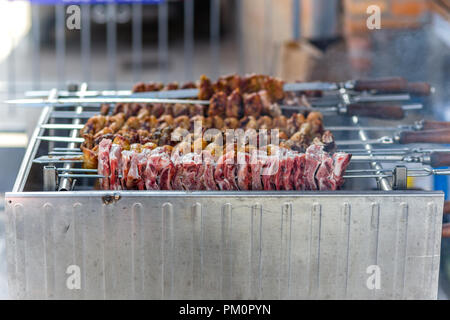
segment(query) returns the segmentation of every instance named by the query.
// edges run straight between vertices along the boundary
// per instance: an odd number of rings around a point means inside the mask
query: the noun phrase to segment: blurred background
[[[450,0],[202,0],[128,1],[0,1],[0,213],[4,207],[4,193],[11,190],[30,135],[41,110],[6,105],[3,101],[24,96],[25,91],[33,90],[66,89],[69,84],[87,82],[90,89],[130,89],[137,81],[192,81],[204,74],[214,79],[222,74],[255,72],[280,76],[287,81],[300,80],[316,80],[339,81],[368,77],[402,76],[412,81],[429,81],[437,91],[430,100],[427,111],[431,117],[450,121]],[[450,244],[443,240],[439,299],[450,297]],[[4,255],[4,216],[0,214],[0,298],[7,298],[6,270]],[[381,29],[370,30],[367,26],[367,8],[371,5],[379,6],[381,13]],[[438,177],[422,182],[422,187],[447,191],[447,178]],[[79,28],[69,29],[67,22],[79,18]],[[70,5],[76,5],[75,11],[66,12]]]

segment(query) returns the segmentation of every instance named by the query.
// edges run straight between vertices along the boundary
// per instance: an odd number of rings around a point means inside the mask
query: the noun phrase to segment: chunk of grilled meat
[[[204,75],[201,75],[198,87],[199,90],[198,95],[198,99],[201,100],[209,100],[212,96],[214,94],[214,90],[210,79]]]
[[[226,112],[225,111],[226,117],[233,117],[237,118],[241,116],[242,114],[243,99],[239,88],[236,88],[228,97],[227,99]]]
[[[244,94],[244,115],[247,116],[259,117],[261,114],[263,108],[262,107],[262,101],[260,95],[257,93],[250,93],[248,94]]]
[[[208,116],[221,116],[221,117],[225,116],[225,113],[227,105],[227,95],[223,92],[217,92],[212,96],[210,100],[210,104],[208,110]]]

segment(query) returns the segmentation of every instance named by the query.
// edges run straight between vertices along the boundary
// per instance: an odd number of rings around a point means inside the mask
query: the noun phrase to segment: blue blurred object
[[[448,176],[443,176],[435,175],[433,176],[434,180],[434,185],[433,189],[436,190],[440,190],[444,192],[445,194],[445,199],[448,200]],[[438,168],[441,169],[447,169],[447,167],[442,167],[444,168]]]

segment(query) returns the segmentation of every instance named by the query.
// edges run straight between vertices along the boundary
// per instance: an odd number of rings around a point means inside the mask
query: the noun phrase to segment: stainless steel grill
[[[443,192],[406,190],[406,177],[436,174],[450,174],[450,170],[432,169],[427,165],[445,162],[447,148],[429,144],[433,139],[406,138],[392,136],[391,144],[410,142],[428,142],[423,146],[417,143],[398,148],[376,144],[371,135],[377,128],[368,128],[358,116],[347,118],[340,116],[325,118],[325,125],[334,126],[339,149],[354,153],[351,167],[346,174],[347,180],[362,179],[367,190],[361,191],[349,182],[341,192],[310,192],[288,191],[267,192],[93,191],[95,171],[79,168],[80,158],[78,131],[85,118],[98,112],[98,106],[91,104],[84,105],[71,99],[71,103],[60,106],[56,100],[44,108],[28,148],[12,192],[6,195],[8,220],[7,225],[8,273],[12,296],[18,298],[229,298],[233,299],[308,298],[413,298],[436,299],[443,204]],[[357,93],[341,87],[339,93],[333,92],[322,100],[338,97],[346,107],[355,99],[378,100],[377,95]],[[73,264],[80,268],[81,290],[71,290],[66,286],[67,268]],[[381,289],[372,289],[367,284],[368,266],[377,265],[381,273]],[[426,127],[427,121],[398,127],[418,132]],[[64,92],[61,96],[76,99],[89,92],[83,85],[81,92]],[[56,90],[49,92],[49,100],[62,98]],[[370,190],[373,179],[377,182],[378,190]],[[383,166],[387,163],[398,164],[392,170]],[[419,163],[421,167],[408,168],[408,163]],[[106,102],[112,102],[111,97],[98,96]],[[396,131],[397,127],[386,129],[383,125],[382,131]],[[392,95],[392,101],[398,100],[400,96]]]

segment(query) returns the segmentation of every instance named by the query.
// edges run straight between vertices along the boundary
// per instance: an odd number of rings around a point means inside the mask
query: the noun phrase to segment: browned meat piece
[[[130,141],[121,135],[116,135],[112,143],[120,146],[122,150],[130,150]]]
[[[132,92],[136,93],[137,92],[143,92],[147,91],[146,88],[146,84],[144,82],[141,82],[137,83],[133,86],[132,91]]]
[[[265,90],[260,90],[258,93],[261,99],[262,105],[262,113],[268,115],[270,114],[270,110],[272,102],[271,101],[267,91]]]
[[[172,112],[174,117],[182,116],[183,115],[189,115],[189,106],[185,104],[174,104],[172,107]]]
[[[236,89],[241,88],[241,82],[242,84],[241,77],[237,74],[233,74],[231,75],[225,76],[226,81],[229,88],[230,92],[234,91]]]
[[[127,105],[128,104],[122,103],[116,103],[114,107],[113,112],[114,115],[118,113],[126,113],[124,112]]]
[[[171,136],[172,128],[170,127],[166,127],[161,130],[161,135],[159,140],[158,143],[159,146],[170,145],[172,141],[171,140]]]
[[[163,115],[159,118],[158,119],[158,124],[166,123],[169,126],[173,126],[174,122],[174,120],[172,116],[170,115]]]
[[[287,118],[283,115],[276,117],[273,119],[272,126],[274,128],[283,129],[287,128]]]
[[[303,115],[301,114],[293,113],[291,117],[287,120],[287,133],[290,137],[291,136],[300,129],[301,125],[305,122],[305,119]]]
[[[126,109],[124,113],[125,113],[125,117],[128,118],[132,116],[137,116],[137,115],[142,107],[144,107],[140,104],[136,103],[132,103],[128,104]]]
[[[280,100],[284,98],[283,81],[277,78],[269,77],[265,79],[263,86],[266,91],[267,91],[270,98],[271,102],[275,102]]]
[[[158,123],[158,121],[156,117],[152,115],[150,116],[145,117],[147,118],[142,119],[141,124],[142,124],[142,128],[147,130],[149,131],[152,129],[157,127]]]
[[[109,127],[105,127],[99,131],[94,135],[94,139],[96,139],[103,136],[110,134],[112,135],[115,132]]]
[[[111,141],[114,137],[114,134],[110,133],[106,133],[108,134],[94,136],[94,145],[97,147],[100,142],[105,139],[111,139]]]
[[[145,107],[142,107],[139,111],[137,115],[137,117],[141,120],[145,119],[146,117],[150,116],[150,112],[149,108]]]
[[[287,140],[289,138],[287,134],[285,133],[287,132],[285,132],[280,129],[279,130],[279,139],[282,140]]]
[[[171,134],[171,139],[175,142],[185,141],[186,140],[186,136],[188,136],[188,132],[186,129],[179,127],[178,127],[174,129]]]
[[[225,78],[223,77],[219,77],[215,83],[213,83],[213,89],[215,93],[219,92],[223,92],[227,95],[231,92],[227,82]]]
[[[241,80],[239,75],[235,74],[231,75],[223,76],[219,77],[217,81],[214,83],[213,88],[215,92],[223,91],[224,92],[228,95],[229,94],[234,90],[241,87]]]
[[[242,80],[241,88],[243,93],[254,93],[259,91],[263,89],[264,87],[264,82],[267,76],[263,75],[253,74],[249,75],[246,75]]]
[[[261,129],[271,129],[272,127],[272,118],[268,116],[263,116],[258,119],[258,128]]]
[[[166,84],[163,89],[164,90],[176,90],[180,87],[179,86],[178,82],[173,82]]]
[[[94,116],[89,119],[88,120],[84,126],[80,131],[80,135],[87,134],[94,134],[101,130],[106,124],[108,118],[102,115],[96,115],[98,116]]]
[[[246,116],[250,116],[259,117],[262,111],[262,103],[260,95],[257,93],[252,93],[248,94],[245,94],[243,98],[244,106],[244,115]]]
[[[181,87],[181,89],[195,89],[197,87],[195,83],[193,82],[186,82],[188,83],[184,83]]]
[[[336,146],[333,134],[329,131],[328,130],[324,132],[321,138],[321,140],[324,145],[324,150],[328,152],[334,152],[336,148]]]
[[[224,127],[224,122],[222,117],[218,116],[211,117],[213,118],[213,126],[211,127],[216,128],[220,130]]]
[[[323,117],[322,113],[316,111],[312,111],[314,112],[311,112],[307,115],[306,120],[307,121],[309,122],[315,120],[319,120],[323,121]]]
[[[176,117],[173,122],[173,126],[176,127],[180,127],[185,129],[188,130],[190,129],[190,120],[188,116],[184,115],[178,117]]]
[[[241,116],[242,110],[243,101],[242,97],[240,93],[240,89],[238,88],[237,88],[229,95],[227,99],[226,112],[225,112],[227,117],[233,117],[237,118]]]
[[[207,108],[203,105],[197,104],[193,105],[189,105],[189,116],[192,117],[199,115],[203,116],[205,113],[205,109]]]
[[[213,118],[211,117],[206,117],[206,118],[200,115],[198,115],[193,117],[192,117],[190,121],[191,123],[190,130],[194,130],[194,126],[196,122],[200,122],[201,127],[206,130],[207,129],[212,128],[213,124]]]
[[[118,131],[115,136],[119,135],[123,136],[126,140],[128,140],[130,145],[134,143],[137,143],[139,139],[138,138],[137,132],[134,130],[128,130],[122,129]]]
[[[109,114],[110,109],[110,105],[108,104],[101,104],[100,110],[100,114],[105,116]]]
[[[204,75],[203,74],[200,78],[200,81],[198,86],[199,90],[198,97],[199,100],[209,100],[212,96],[214,93],[214,92],[210,79]]]
[[[198,152],[206,148],[207,144],[208,144],[207,141],[200,137],[193,141],[192,147],[192,151],[197,152]]]
[[[94,138],[93,134],[83,134],[82,137],[84,138],[84,142],[82,143],[81,148],[86,148],[91,149],[93,148],[95,144],[94,143]]]
[[[140,122],[138,118],[136,117],[132,117],[128,118],[123,127],[123,129],[134,129],[136,130],[140,128]]]
[[[150,92],[155,91],[159,91],[163,89],[164,85],[162,83],[158,82],[150,82],[145,85],[145,91]]]
[[[142,145],[146,143],[151,142],[151,136],[150,132],[146,130],[141,129],[137,131],[139,142]]]
[[[223,92],[217,92],[212,96],[210,100],[210,104],[208,110],[208,116],[222,116],[222,118],[225,114],[225,110],[227,105],[227,95]]]
[[[83,168],[88,169],[96,169],[98,165],[98,144],[94,149],[90,149],[83,147],[81,147],[83,154]]]
[[[311,134],[311,123],[309,122],[305,122],[300,126],[299,130],[303,135],[308,136]]]
[[[234,117],[229,117],[224,120],[224,129],[238,129],[240,124],[238,119]]]
[[[165,111],[165,107],[164,104],[163,104],[157,103],[159,104],[153,104],[152,111],[151,110],[152,115],[158,118],[162,115],[163,115]]]
[[[244,116],[240,121],[240,128],[242,128],[246,130],[251,129],[258,129],[258,123],[255,117],[251,116]]]

